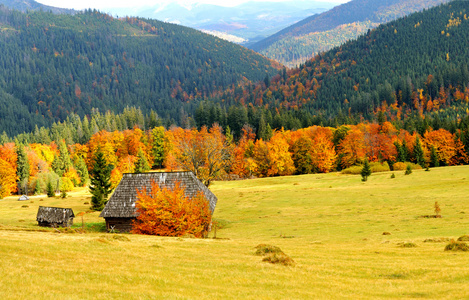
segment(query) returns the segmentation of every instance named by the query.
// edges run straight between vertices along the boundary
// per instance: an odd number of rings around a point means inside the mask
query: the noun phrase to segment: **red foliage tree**
[[[176,183],[173,189],[164,187],[162,190],[156,182],[152,182],[151,191],[144,190],[137,190],[137,200],[136,205],[138,216],[133,225],[132,233],[163,236],[181,236],[190,234],[200,238],[206,236],[211,222],[211,213],[208,202],[200,191],[193,199],[185,195],[185,188],[180,183]]]

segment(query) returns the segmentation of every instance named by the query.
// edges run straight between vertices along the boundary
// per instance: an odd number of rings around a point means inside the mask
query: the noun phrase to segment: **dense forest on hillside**
[[[321,14],[309,17],[255,44],[251,48],[287,66],[297,66],[318,53],[326,51],[347,41],[355,39],[369,29],[426,8],[450,1],[447,0],[352,0]]]
[[[0,118],[0,129],[10,135],[32,131],[35,125],[48,127],[54,122],[63,120],[73,112],[81,117],[91,114],[93,108],[105,111],[121,112],[129,105],[141,107],[145,111],[155,110],[160,117],[182,123],[181,118],[192,113],[197,99],[208,97],[219,90],[223,90],[245,80],[256,81],[276,72],[271,61],[247,49],[186,27],[146,19],[128,18],[120,20],[94,10],[90,10],[74,15],[56,15],[49,12],[30,12],[25,14],[0,6]]]
[[[317,56],[299,68],[291,71],[285,70],[269,80],[241,89],[228,90],[218,101],[233,108],[246,112],[240,115],[256,115],[253,126],[259,129],[261,121],[274,128],[294,129],[314,125],[326,125],[355,124],[365,120],[390,120],[400,128],[405,128],[411,132],[418,129],[423,133],[427,126],[444,127],[454,132],[460,118],[468,114],[469,90],[469,49],[466,44],[469,39],[469,1],[456,1],[381,26],[356,40]],[[210,116],[212,111],[216,111],[216,104],[201,104],[195,118],[199,125],[210,124],[213,120]],[[223,118],[215,120],[223,124]]]

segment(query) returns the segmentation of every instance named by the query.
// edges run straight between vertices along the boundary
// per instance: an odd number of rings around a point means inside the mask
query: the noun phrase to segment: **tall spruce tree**
[[[16,148],[17,160],[17,165],[18,187],[18,193],[21,194],[26,194],[27,192],[27,186],[29,178],[30,169],[28,157],[23,145],[21,144],[17,144]]]
[[[430,161],[431,167],[439,167],[439,162],[438,155],[434,146],[432,144],[430,156]]]
[[[367,181],[368,177],[370,176],[372,172],[371,173],[371,168],[369,164],[368,159],[366,159],[364,163],[363,167],[361,171],[362,181]]]
[[[417,135],[414,146],[413,155],[416,163],[422,167],[425,167],[425,162],[424,155],[421,143],[419,138]]]
[[[90,178],[91,180],[89,188],[90,192],[92,194],[91,205],[92,203],[91,210],[102,211],[107,201],[107,198],[112,191],[110,177],[113,166],[107,164],[104,158],[104,155],[99,148],[94,156],[93,161],[93,166],[90,172]]]
[[[152,141],[152,149],[151,149],[153,156],[154,160],[153,161],[153,168],[161,168],[164,160],[164,127],[157,127],[152,129],[151,133]]]
[[[137,155],[137,160],[135,164],[135,173],[143,173],[148,171],[151,169],[148,161],[144,153],[140,148]]]
[[[54,157],[54,160],[52,164],[53,171],[61,177],[72,167],[72,163],[70,157],[69,152],[66,145],[64,140],[59,141],[59,155]]]

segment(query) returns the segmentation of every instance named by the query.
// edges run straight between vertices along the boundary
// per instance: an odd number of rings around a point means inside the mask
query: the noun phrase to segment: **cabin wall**
[[[53,228],[60,227],[71,227],[73,224],[73,218],[69,219],[67,220],[69,221],[59,222],[60,223],[52,222],[42,221],[38,221],[38,225],[42,227],[49,227]]]
[[[137,218],[115,218],[107,217],[106,219],[105,217],[106,223],[106,227],[108,231],[125,232],[130,232],[132,229],[132,221],[136,219]]]

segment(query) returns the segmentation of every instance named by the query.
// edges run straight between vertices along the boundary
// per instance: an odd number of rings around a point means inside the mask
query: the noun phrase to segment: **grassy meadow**
[[[434,168],[429,172],[418,170],[407,176],[401,171],[395,172],[396,178],[390,178],[393,172],[375,173],[364,183],[358,175],[320,174],[214,183],[210,188],[219,198],[214,217],[221,227],[207,239],[172,238],[123,234],[109,234],[102,232],[104,222],[95,211],[84,216],[87,233],[66,233],[38,227],[35,220],[38,205],[72,207],[76,215],[89,209],[90,195],[83,189],[70,193],[68,199],[33,197],[28,201],[17,201],[18,196],[0,200],[0,299],[48,299],[53,297],[61,299],[101,299],[114,298],[137,299],[165,298],[174,299],[266,299],[349,298],[362,299],[385,298],[421,298],[458,299],[469,298],[469,252],[444,251],[447,241],[469,233],[469,166]],[[258,243],[278,246],[295,261],[294,267],[263,262],[261,256],[254,255]],[[434,214],[434,201],[440,204],[442,218],[424,218],[420,216]],[[76,217],[74,227],[81,227],[81,217]]]

